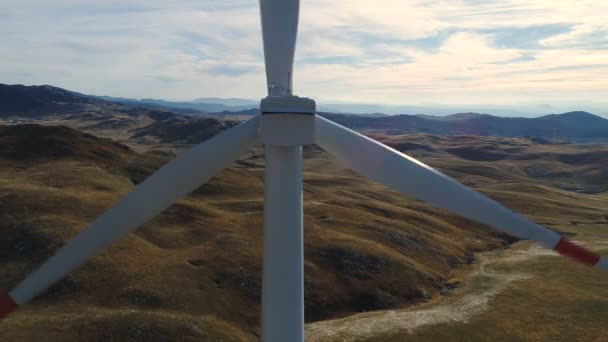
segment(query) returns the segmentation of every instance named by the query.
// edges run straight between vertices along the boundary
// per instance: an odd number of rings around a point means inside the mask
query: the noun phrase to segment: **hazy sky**
[[[608,0],[513,0],[491,1],[474,0],[448,1],[366,0],[301,0],[300,26],[293,85],[297,94],[328,101],[337,101],[430,106],[440,104],[538,107],[548,111],[566,109],[604,108],[608,114]],[[266,94],[258,4],[256,0],[156,0],[116,1],[58,0],[52,1],[0,0],[0,83],[50,84],[90,94],[184,100],[200,97],[232,97],[259,98]]]

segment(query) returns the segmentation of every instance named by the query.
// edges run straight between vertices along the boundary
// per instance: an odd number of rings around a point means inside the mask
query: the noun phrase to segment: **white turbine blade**
[[[269,89],[269,95],[281,96],[290,95],[292,91],[291,82],[298,25],[299,5],[299,0],[260,0],[260,6],[267,82]]]
[[[608,266],[605,260],[586,250],[565,240],[557,233],[538,225],[506,208],[495,201],[463,185],[419,161],[371,139],[317,115],[315,122],[316,143],[329,152],[333,154],[344,164],[362,175],[396,190],[406,195],[473,220],[498,228],[520,238],[536,241],[551,249],[585,263],[604,269]]]
[[[256,142],[258,137],[258,116],[248,121],[218,135],[186,152],[157,171],[90,225],[14,288],[8,295],[0,296],[0,318],[7,307],[24,304],[101,250],[147,221],[168,207],[177,200],[196,188],[238,158],[241,153]]]

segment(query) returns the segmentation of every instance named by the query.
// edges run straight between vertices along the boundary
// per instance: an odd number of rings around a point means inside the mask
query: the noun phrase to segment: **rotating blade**
[[[44,290],[116,240],[124,236],[168,207],[177,200],[196,188],[239,157],[242,152],[256,142],[258,135],[258,116],[216,136],[196,146],[164,166],[139,185],[135,190],[128,194],[113,207],[108,210],[15,287],[10,293],[0,296],[0,318],[7,315],[19,305],[26,303]]]
[[[292,94],[292,75],[297,33],[299,10],[299,0],[260,0],[260,6],[264,51],[268,90],[270,96],[283,96]]]
[[[546,247],[584,263],[603,269],[608,269],[607,261],[591,252],[562,238],[559,234],[541,226],[506,208],[495,201],[463,185],[425,164],[380,143],[317,115],[315,119],[316,143],[329,152],[335,155],[337,159],[352,169],[374,181],[381,183],[406,195],[473,220],[495,227],[523,239],[527,239],[542,243]]]

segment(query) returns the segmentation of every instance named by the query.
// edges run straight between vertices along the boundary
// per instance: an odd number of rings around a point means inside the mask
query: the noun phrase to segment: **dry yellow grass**
[[[440,319],[422,324],[414,329],[395,329],[390,332],[382,332],[354,340],[377,341],[484,341],[492,340],[503,341],[604,341],[608,327],[608,275],[546,252],[538,253],[526,243],[519,243],[511,249],[484,253],[480,259],[488,261],[484,270],[466,278],[468,285],[440,303],[432,305],[430,310],[457,307],[465,302],[469,311],[453,311],[448,319]],[[325,341],[345,341],[344,336],[334,335]],[[426,313],[424,308],[412,312],[414,317],[420,317]],[[470,302],[480,299],[487,301],[483,304]]]
[[[167,340],[249,340],[258,337],[261,281],[263,168],[260,149],[254,149],[232,168],[225,171],[159,216],[93,259],[6,321],[0,322],[0,340],[23,336],[25,340],[39,340],[46,331],[50,340],[82,339],[149,340],[155,336]],[[407,307],[427,301],[426,293],[437,298],[442,287],[453,280],[454,268],[465,264],[473,252],[487,250],[504,245],[507,237],[466,220],[408,199],[341,168],[324,152],[311,148],[306,150],[305,195],[305,263],[306,318],[308,322],[345,316],[362,311]],[[113,153],[109,159],[88,158],[93,147],[81,153],[20,161],[6,156],[0,159],[0,264],[0,288],[8,289],[62,244],[160,165],[169,159],[161,154],[140,154],[99,142]],[[486,193],[561,231],[593,236],[602,227],[583,230],[580,222],[605,222],[604,195],[583,195],[531,183],[516,170],[486,162],[477,175],[485,181],[473,183]],[[476,168],[479,163],[447,158],[446,167],[453,161],[460,169],[455,177],[468,178],[467,165]],[[509,181],[489,184],[494,172]],[[41,327],[28,335],[18,333],[37,325]],[[426,159],[432,163],[439,162],[437,153]],[[48,313],[54,309],[61,311],[55,318]]]

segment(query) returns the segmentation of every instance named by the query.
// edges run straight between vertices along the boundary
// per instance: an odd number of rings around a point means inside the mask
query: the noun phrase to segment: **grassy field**
[[[460,267],[449,281],[462,285],[432,301],[415,307],[358,314],[338,320],[331,320],[311,324],[307,327],[308,339],[312,341],[584,341],[603,341],[608,331],[608,274],[576,263],[529,242],[518,242],[508,248],[479,253],[474,264]],[[601,254],[608,255],[608,198],[605,194],[583,195],[539,186],[502,183],[482,188],[485,192],[557,231]]]
[[[479,254],[476,264],[462,269],[452,280],[466,284],[438,300],[412,308],[354,315],[342,320],[313,323],[307,327],[309,341],[485,341],[489,340],[506,341],[603,341],[608,330],[608,276],[555,255],[539,247],[526,242],[520,242],[509,248]]]
[[[462,278],[468,284],[439,302],[411,310],[401,316],[421,321],[416,326],[408,326],[407,321],[391,322],[392,332],[381,329],[369,334],[329,334],[322,340],[351,341],[483,341],[489,340],[508,341],[604,341],[608,328],[608,276],[559,257],[540,252],[524,243],[518,243],[511,249],[484,253],[479,257],[483,266],[475,270],[472,275]],[[383,318],[378,314],[381,318],[373,318],[365,324],[377,324]],[[354,322],[361,327],[363,322]]]
[[[606,320],[605,302],[593,300],[605,296],[606,278],[555,256],[535,255],[526,263],[512,260],[510,253],[529,250],[522,242],[507,250],[499,249],[474,258],[473,253],[497,249],[513,239],[475,223],[409,199],[341,168],[329,155],[315,148],[305,149],[305,265],[306,319],[310,328],[329,319],[354,319],[353,313],[381,314],[387,310],[424,310],[479,293],[496,282],[483,273],[521,275],[486,298],[493,316],[482,306],[474,306],[475,312],[462,321],[417,325],[415,330],[394,326],[384,334],[381,329],[363,339],[392,340],[406,337],[433,340],[449,338],[483,340],[485,336],[498,336],[503,329],[516,338],[552,336],[566,333],[565,318],[591,317],[587,326],[601,333]],[[0,341],[69,340],[97,341],[202,340],[248,341],[258,339],[261,284],[263,157],[261,149],[253,149],[234,165],[160,215],[102,253],[0,324]],[[113,142],[66,129],[31,127],[0,131],[0,288],[8,289],[140,181],[172,157],[170,153],[142,153]],[[400,137],[381,137],[391,144],[415,141],[424,147],[405,145],[404,149],[533,219],[598,249],[605,249],[608,200],[605,193],[585,194],[562,189],[553,178],[534,178],[526,173],[517,153],[496,161],[471,160],[445,151],[452,143],[428,136]],[[483,138],[482,145],[527,144],[526,150],[547,149],[551,150],[533,162],[565,163],[554,154],[574,153],[571,146],[540,145],[525,139],[501,139]],[[601,169],[603,159],[595,157],[585,161],[586,173],[566,175],[586,191],[597,188],[599,182],[584,176]],[[559,296],[547,297],[558,313],[568,311],[577,317],[564,315],[560,325],[542,319],[544,309],[538,307],[544,290]],[[340,340],[338,327],[323,330],[328,339]],[[476,325],[488,324],[477,336],[465,334]],[[564,301],[568,292],[579,306],[573,311]],[[527,305],[532,320],[514,311]],[[583,287],[557,285],[573,283],[590,279]],[[577,151],[584,155],[602,148],[591,147]],[[462,145],[475,145],[473,137],[465,143],[455,138]],[[558,269],[546,268],[555,261]]]

